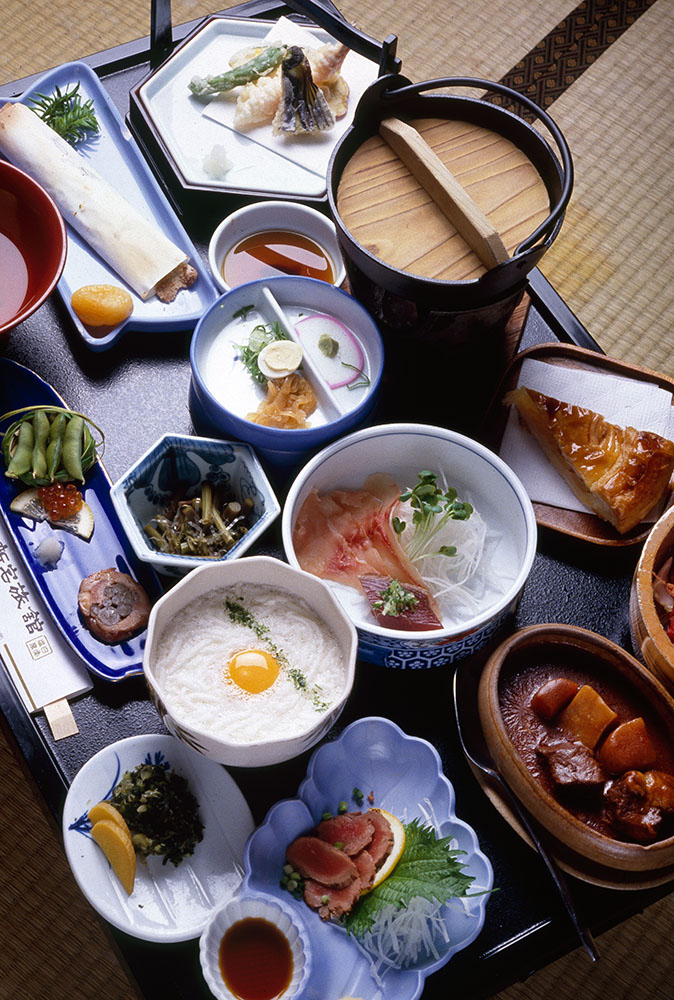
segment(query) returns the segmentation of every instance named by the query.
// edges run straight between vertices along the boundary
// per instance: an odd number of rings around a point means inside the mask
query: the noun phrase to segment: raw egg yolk
[[[229,663],[229,675],[232,681],[241,689],[252,694],[258,694],[268,689],[275,681],[279,672],[279,665],[277,661],[271,654],[259,649],[247,649],[238,652],[233,655]]]

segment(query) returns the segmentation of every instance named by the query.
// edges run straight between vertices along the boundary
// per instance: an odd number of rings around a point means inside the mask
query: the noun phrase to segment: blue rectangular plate
[[[99,461],[88,471],[82,493],[94,516],[94,530],[90,539],[85,540],[64,530],[55,529],[46,522],[35,522],[10,512],[10,503],[26,486],[5,476],[3,460],[0,476],[0,510],[13,540],[42,599],[68,642],[92,673],[108,681],[117,681],[142,672],[145,631],[127,641],[109,645],[96,639],[84,626],[78,613],[78,591],[81,580],[97,570],[112,568],[129,574],[144,587],[152,604],[161,595],[161,589],[154,571],[136,558],[128,543],[110,498],[110,480]],[[8,359],[0,359],[0,396],[5,413],[25,406],[48,405],[66,406],[52,387],[28,369]],[[35,558],[34,550],[46,536],[55,531],[64,545],[62,556],[55,568],[45,570]],[[4,434],[12,420],[5,420],[0,427],[0,434]]]
[[[174,212],[130,134],[123,120],[94,71],[82,62],[65,63],[40,77],[31,90],[22,95],[21,102],[28,105],[36,94],[52,95],[57,86],[63,91],[79,82],[82,101],[92,98],[100,130],[77,144],[77,152],[137,209],[154,222],[173,242],[187,253],[199,276],[192,288],[180,291],[172,303],[163,303],[155,296],[144,301],[129,289],[133,300],[133,312],[127,320],[113,328],[103,327],[100,336],[95,336],[80,321],[70,305],[72,293],[85,284],[122,284],[121,280],[68,224],[68,252],[65,267],[57,288],[77,330],[86,346],[95,352],[110,349],[126,331],[170,332],[192,329],[205,310],[219,295],[208,270]]]

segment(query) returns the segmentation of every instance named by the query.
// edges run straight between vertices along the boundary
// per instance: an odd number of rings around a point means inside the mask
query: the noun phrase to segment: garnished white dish
[[[317,312],[299,304],[284,304],[283,311],[288,325],[295,334],[304,359],[295,370],[307,379],[317,395],[316,408],[308,415],[307,426],[317,427],[335,420],[335,406],[339,412],[348,413],[360,406],[369,391],[373,375],[370,361],[360,340],[342,321],[331,315]],[[223,314],[221,331],[213,339],[200,367],[204,385],[211,395],[239,417],[244,419],[254,412],[265,398],[267,369],[262,360],[263,373],[261,382],[245,362],[249,353],[259,354],[276,341],[268,340],[279,333],[278,324],[266,309],[253,306],[231,315]]]
[[[262,585],[242,584],[234,587],[213,590],[193,601],[180,611],[160,636],[153,668],[166,703],[187,724],[217,738],[244,745],[258,740],[291,737],[314,724],[317,717],[332,705],[343,692],[346,670],[336,637],[304,601],[288,591]]]

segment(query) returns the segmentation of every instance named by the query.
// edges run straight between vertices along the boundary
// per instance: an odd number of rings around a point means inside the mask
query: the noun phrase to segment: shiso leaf
[[[457,856],[466,853],[451,847],[452,837],[437,838],[434,830],[415,819],[405,825],[406,834],[405,847],[398,863],[388,878],[361,899],[344,921],[348,931],[358,937],[362,937],[370,928],[382,909],[390,904],[400,908],[406,907],[411,900],[419,897],[444,903],[453,898],[465,896],[473,880],[473,876],[466,874]]]

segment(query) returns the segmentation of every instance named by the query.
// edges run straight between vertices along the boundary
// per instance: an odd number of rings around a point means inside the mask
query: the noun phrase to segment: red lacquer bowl
[[[6,162],[0,160],[0,293],[0,343],[7,340],[11,330],[34,312],[46,299],[54,288],[64,268],[67,250],[66,228],[60,212],[50,195],[25,172]]]

